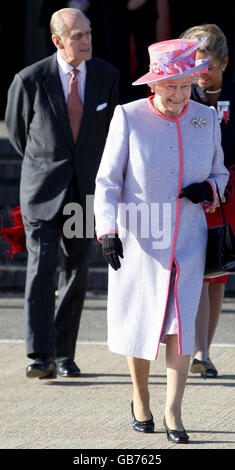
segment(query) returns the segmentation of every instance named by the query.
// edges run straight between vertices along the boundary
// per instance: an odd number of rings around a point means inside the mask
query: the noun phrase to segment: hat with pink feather
[[[196,53],[199,47],[205,42],[207,38],[204,38],[199,41],[195,39],[174,39],[155,43],[149,46],[148,50],[150,58],[150,68],[149,72],[141,77],[132,84],[135,85],[147,84],[165,80],[169,80],[181,78],[187,76],[193,76],[199,74],[206,73],[208,70],[209,58],[204,58],[196,61]]]

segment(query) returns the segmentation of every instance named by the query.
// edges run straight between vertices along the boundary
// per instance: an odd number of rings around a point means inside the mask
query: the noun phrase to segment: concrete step
[[[12,222],[9,213],[12,208],[19,204],[19,188],[21,168],[22,158],[17,154],[7,138],[7,133],[4,122],[0,122],[0,226],[11,226]],[[22,291],[24,290],[26,275],[27,253],[20,253],[15,255],[14,259],[9,258],[7,262],[5,262],[9,246],[7,242],[0,237],[0,284],[2,290],[11,290]],[[96,240],[94,240],[91,250],[89,271],[88,280],[88,289],[95,291],[106,291],[107,285],[107,267],[104,262],[100,246]]]
[[[0,140],[0,213],[1,217],[4,217],[4,212],[6,212],[12,207],[19,204],[19,188],[22,158],[17,154],[7,138],[3,137]],[[0,129],[1,133],[0,135],[4,134],[3,128],[3,124],[1,122]]]
[[[14,148],[6,137],[1,137],[1,132],[0,135],[0,160],[7,157],[11,160],[17,159],[18,161],[22,160],[22,157],[16,152]],[[1,129],[1,124],[0,126],[0,131]]]
[[[0,158],[0,180],[7,181],[8,183],[20,185],[19,184],[21,172],[21,160],[12,158],[13,159],[8,159],[4,157]]]
[[[5,206],[4,205],[9,207],[9,206],[13,207],[19,204],[19,186],[17,185],[11,185],[6,181],[2,182],[0,178],[0,195],[1,207]]]
[[[20,265],[16,266],[8,263],[7,265],[0,265],[0,278],[1,292],[10,291],[23,292],[25,287],[26,273],[26,265]],[[108,275],[106,266],[100,267],[90,266],[88,273],[88,290],[95,292],[107,292],[107,283]]]
[[[14,256],[14,258],[7,258],[7,251],[9,247],[8,243],[0,238],[0,251],[1,255],[0,262],[0,282],[1,290],[20,291],[24,291],[26,275],[27,259],[27,253],[19,253]],[[88,277],[88,290],[93,291],[106,292],[107,288],[107,266],[104,261],[100,245],[95,239],[92,244],[90,257]],[[57,273],[57,279],[59,272],[59,267]]]
[[[231,275],[229,278],[229,279],[225,287],[225,294],[234,295],[235,295],[235,275]]]
[[[0,285],[2,290],[10,290],[23,291],[25,286],[26,272],[27,255],[23,254],[19,254],[14,258],[21,257],[21,259],[10,260],[8,263],[0,263]],[[107,292],[108,272],[107,265],[101,260],[93,254],[91,257],[88,275],[88,290],[92,291]],[[225,293],[228,295],[235,295],[235,276],[230,276],[228,283],[226,284]]]

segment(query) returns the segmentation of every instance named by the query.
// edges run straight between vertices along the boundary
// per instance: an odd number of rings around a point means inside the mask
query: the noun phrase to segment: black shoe
[[[201,374],[202,377],[211,378],[216,378],[218,374],[218,373],[216,369],[212,369],[208,368],[206,371],[205,375]]]
[[[185,444],[189,442],[189,437],[186,433],[185,430],[181,431],[174,430],[170,430],[167,425],[165,417],[164,416],[163,424],[165,428],[167,435],[168,440],[175,443],[185,443]]]
[[[152,413],[150,419],[146,421],[140,421],[136,420],[134,413],[133,404],[133,400],[131,403],[132,422],[132,426],[135,431],[137,431],[147,433],[153,433],[154,431],[154,425]]]
[[[205,374],[205,377],[210,378],[216,378],[218,374],[218,372],[214,365],[208,356],[207,366]]]
[[[57,374],[63,377],[79,377],[81,373],[80,369],[79,369],[74,361],[70,359],[62,359],[64,360],[57,359]]]
[[[56,364],[54,360],[49,356],[41,356],[37,358],[36,358],[34,363],[30,364],[26,369],[26,375],[29,379],[30,378],[49,379],[56,378],[57,374],[56,373]]]
[[[202,361],[195,358],[194,358],[192,363],[191,366],[190,370],[192,374],[201,373],[201,376],[204,378],[206,378],[206,374],[208,363],[207,361]]]

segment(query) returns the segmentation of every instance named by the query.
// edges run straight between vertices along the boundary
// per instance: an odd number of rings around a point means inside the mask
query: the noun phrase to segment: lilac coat
[[[157,358],[160,340],[164,322],[169,291],[172,264],[175,263],[177,271],[174,287],[175,306],[178,324],[178,346],[179,354],[190,354],[194,353],[195,319],[199,302],[203,279],[207,238],[207,225],[202,204],[194,204],[185,198],[179,200],[178,195],[182,188],[197,182],[209,181],[215,194],[215,182],[217,183],[222,195],[228,178],[228,172],[223,163],[220,130],[216,110],[190,100],[184,111],[175,118],[168,118],[155,110],[150,99],[143,99],[116,107],[96,180],[95,203],[96,231],[98,239],[105,233],[114,231],[118,232],[123,244],[124,258],[118,271],[109,268],[108,296],[108,344],[111,351],[122,354],[151,360]]]

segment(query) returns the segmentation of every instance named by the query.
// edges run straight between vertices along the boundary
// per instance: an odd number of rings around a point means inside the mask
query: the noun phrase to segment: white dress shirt
[[[83,104],[84,104],[85,89],[86,75],[86,63],[87,62],[83,61],[78,65],[80,66],[75,67],[69,64],[63,59],[58,50],[57,51],[57,60],[59,67],[59,71],[60,77],[62,84],[63,89],[66,103],[67,103],[69,86],[69,82],[71,77],[70,72],[74,67],[75,69],[79,70],[78,81],[78,89],[79,95]]]

